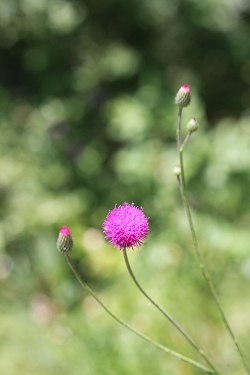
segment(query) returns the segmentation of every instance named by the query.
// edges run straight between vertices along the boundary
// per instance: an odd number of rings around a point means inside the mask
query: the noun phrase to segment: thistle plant
[[[131,326],[113,312],[97,295],[88,285],[81,277],[76,269],[73,264],[70,258],[68,252],[73,249],[69,247],[68,250],[65,250],[64,241],[70,241],[73,245],[73,240],[70,229],[64,226],[60,230],[58,238],[57,245],[58,250],[64,253],[67,262],[69,266],[75,275],[77,279],[81,285],[103,308],[112,318],[123,326],[143,339],[163,351],[175,357],[179,360],[181,360],[192,365],[206,373],[214,374],[219,374],[210,368],[203,365],[177,352],[172,350],[147,336]]]
[[[175,104],[179,106],[178,118],[177,127],[177,148],[179,157],[180,169],[180,174],[178,182],[182,199],[188,222],[191,234],[195,252],[201,270],[208,287],[214,299],[223,321],[228,332],[231,337],[240,356],[242,360],[243,365],[247,373],[250,374],[250,367],[247,360],[246,356],[240,344],[236,338],[230,324],[225,312],[220,302],[218,294],[216,290],[204,258],[202,255],[197,238],[196,233],[186,192],[185,175],[184,169],[183,154],[184,148],[187,142],[190,138],[194,130],[191,129],[199,130],[198,128],[192,125],[192,120],[197,120],[193,119],[187,124],[188,134],[182,144],[181,137],[181,128],[182,112],[184,108],[190,104],[191,100],[191,90],[187,84],[182,85],[177,94],[175,100]]]
[[[69,252],[73,249],[73,240],[70,229],[65,226],[60,230],[57,242],[57,247],[64,255],[68,264],[78,280],[85,290],[92,295],[95,300],[100,304],[109,315],[124,327],[131,331],[158,348],[173,356],[194,366],[203,372],[218,375],[227,375],[223,371],[219,370],[203,349],[199,345],[182,326],[181,324],[174,319],[170,313],[150,296],[142,286],[135,275],[130,264],[127,250],[141,247],[146,242],[149,232],[149,217],[146,216],[142,207],[137,207],[134,203],[130,204],[126,202],[119,206],[116,206],[108,212],[107,216],[103,223],[103,230],[105,237],[114,248],[118,249],[122,252],[125,264],[129,275],[136,286],[139,290],[150,302],[183,336],[187,341],[199,354],[205,365],[181,354],[165,346],[137,330],[115,314],[95,293],[82,278],[74,266],[69,256]],[[239,354],[246,373],[250,375],[250,368],[245,354],[241,346],[235,336],[228,319],[222,306],[204,258],[199,246],[186,191],[184,163],[183,157],[184,149],[191,137],[193,133],[199,129],[199,124],[194,117],[188,122],[186,127],[187,133],[183,141],[181,134],[182,111],[191,103],[192,96],[190,86],[184,83],[180,88],[175,97],[175,104],[179,107],[177,121],[177,148],[179,160],[179,164],[175,166],[173,172],[177,179],[178,184],[192,239],[195,254],[203,276],[218,309],[221,315],[222,320]]]

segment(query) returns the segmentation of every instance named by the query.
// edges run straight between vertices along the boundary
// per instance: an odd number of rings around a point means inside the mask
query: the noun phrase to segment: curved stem
[[[131,268],[127,254],[126,248],[124,248],[123,251],[124,259],[129,273],[134,282],[138,288],[147,299],[165,316],[179,331],[188,341],[202,357],[206,362],[213,370],[215,374],[220,375],[220,373],[215,367],[207,356],[202,349],[200,349],[196,342],[188,335],[185,331],[169,313],[160,305],[152,299],[142,287],[138,281]]]
[[[179,185],[182,199],[184,207],[187,217],[194,247],[196,256],[199,262],[200,267],[208,287],[215,301],[227,330],[233,341],[237,349],[242,360],[244,366],[247,373],[250,374],[250,368],[245,354],[240,344],[236,338],[232,330],[223,308],[221,304],[216,290],[204,259],[201,253],[196,234],[189,205],[186,193],[185,182],[184,166],[183,159],[183,146],[181,146],[181,120],[182,110],[180,109],[178,114],[177,135],[177,144],[179,156],[180,165],[181,173],[181,182]]]
[[[94,299],[103,307],[105,311],[119,323],[123,326],[150,343],[163,351],[172,355],[177,358],[194,366],[205,372],[210,373],[214,373],[214,371],[193,360],[178,353],[160,344],[156,341],[150,338],[134,328],[121,319],[113,312],[108,308],[104,302],[99,299],[99,298],[89,286],[83,281],[69,258],[68,253],[64,253],[67,262],[69,266],[84,289],[93,296]]]

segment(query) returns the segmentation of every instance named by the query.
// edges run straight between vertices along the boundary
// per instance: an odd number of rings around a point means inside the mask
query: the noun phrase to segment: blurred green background
[[[223,304],[233,328],[250,358],[250,297],[249,293],[250,275],[250,193],[250,3],[246,0],[74,0],[0,0],[0,216],[0,332],[1,346],[0,374],[5,375],[65,375],[124,375],[201,374],[196,369],[158,350],[118,325],[80,287],[55,245],[59,229],[65,224],[73,231],[75,246],[71,256],[82,276],[112,309],[135,327],[173,349],[199,361],[198,356],[185,340],[140,294],[128,276],[121,254],[103,239],[102,224],[109,209],[126,201],[144,207],[145,214],[150,217],[150,233],[147,244],[142,249],[128,252],[132,266],[138,278],[147,291],[174,316],[227,374],[244,375],[241,364],[200,273],[194,254],[177,184],[172,171],[177,162],[175,135],[178,109],[174,106],[174,97],[181,84],[187,83],[192,86],[193,102],[183,113],[183,127],[194,116],[200,122],[200,131],[194,134],[186,147],[185,158],[188,191],[201,248],[207,261]]]

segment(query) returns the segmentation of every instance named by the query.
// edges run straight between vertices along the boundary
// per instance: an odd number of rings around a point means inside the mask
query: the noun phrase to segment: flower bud
[[[181,175],[181,170],[179,165],[176,165],[173,170],[173,174],[178,177],[179,176]]]
[[[68,227],[65,226],[61,228],[57,241],[57,247],[59,251],[64,252],[68,252],[72,250],[74,245],[73,240],[71,233],[71,232]]]
[[[187,107],[190,104],[191,100],[191,90],[188,84],[183,84],[178,91],[175,98],[175,104],[181,108]]]
[[[195,118],[192,118],[188,123],[186,127],[187,127],[188,132],[191,133],[197,131],[199,128],[199,124]]]

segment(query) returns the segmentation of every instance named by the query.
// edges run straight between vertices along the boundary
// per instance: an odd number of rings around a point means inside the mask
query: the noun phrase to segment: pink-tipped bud
[[[175,104],[181,108],[187,107],[190,104],[191,100],[191,90],[188,84],[183,84],[178,91],[175,98]]]
[[[187,129],[189,133],[191,133],[197,131],[199,128],[199,124],[195,118],[193,118],[188,122],[187,127]]]
[[[68,252],[72,250],[74,245],[73,240],[70,229],[68,227],[64,226],[63,226],[60,231],[59,234],[57,241],[57,247],[59,251],[64,252]]]

